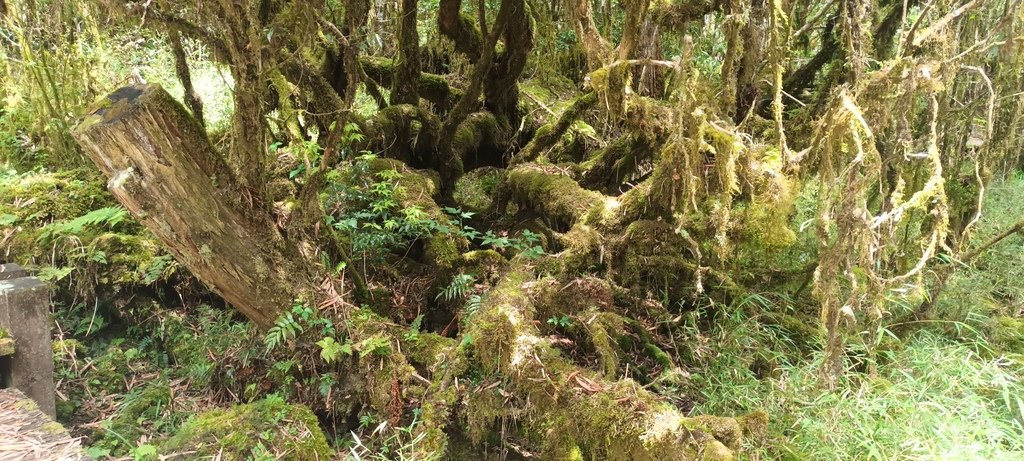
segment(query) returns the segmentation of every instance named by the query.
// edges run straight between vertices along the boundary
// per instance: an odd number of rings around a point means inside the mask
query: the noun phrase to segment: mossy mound
[[[160,453],[189,453],[188,458],[195,459],[216,456],[224,461],[235,460],[260,459],[269,456],[275,459],[304,460],[330,460],[335,454],[329,446],[316,418],[308,408],[302,405],[291,405],[278,398],[271,397],[266,399],[225,409],[212,410],[191,418],[178,433],[160,445]]]
[[[157,420],[166,412],[171,400],[171,391],[166,381],[159,381],[144,387],[140,390],[125,395],[114,416],[103,424],[104,439],[99,443],[107,447],[116,447],[124,443],[122,448],[129,449],[134,446],[141,436],[153,428],[148,426],[147,422]]]

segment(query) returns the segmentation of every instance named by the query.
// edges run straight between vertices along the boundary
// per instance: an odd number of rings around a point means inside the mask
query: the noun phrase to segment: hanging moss
[[[585,456],[615,461],[620,460],[701,459],[731,459],[735,445],[728,448],[710,434],[714,419],[691,421],[629,380],[607,381],[590,371],[578,368],[559,354],[538,332],[532,321],[534,314],[533,304],[524,287],[532,282],[530,274],[521,270],[513,270],[493,289],[481,310],[474,316],[469,333],[473,338],[477,362],[486,370],[516,379],[506,382],[505,391],[518,396],[520,401],[529,403],[521,410],[530,416],[519,423],[541,440],[545,458],[553,459],[564,458],[579,449]],[[485,411],[491,415],[504,413],[486,405]],[[707,458],[708,453],[715,453],[715,458]]]

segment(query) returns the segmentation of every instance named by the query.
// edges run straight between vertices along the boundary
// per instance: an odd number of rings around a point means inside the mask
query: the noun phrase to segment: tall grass
[[[4,63],[0,70],[3,101],[0,128],[10,137],[20,138],[17,143],[4,142],[9,149],[4,155],[9,160],[29,164],[45,163],[52,166],[71,167],[80,164],[84,159],[70,135],[70,129],[80,110],[96,96],[92,83],[96,81],[95,71],[106,55],[95,17],[95,12],[86,2],[42,1],[30,3],[12,0],[8,15],[0,21],[0,58]],[[16,128],[24,129],[18,134]]]
[[[767,410],[770,420],[770,435],[767,440],[752,443],[743,455],[747,459],[838,460],[1024,460],[1024,362],[1006,357],[986,358],[977,351],[984,344],[965,344],[951,341],[938,334],[922,331],[897,348],[880,354],[879,376],[873,378],[857,373],[847,373],[834,391],[821,388],[818,372],[822,355],[816,352],[814,360],[780,366],[778,376],[761,382],[746,373],[715,367],[695,378],[710,386],[703,393],[705,399],[695,409],[695,413],[734,414],[759,409]]]
[[[695,414],[741,414],[760,409],[769,413],[769,434],[765,440],[752,440],[740,458],[757,460],[1024,460],[1024,282],[1024,238],[1015,236],[1005,240],[967,266],[958,267],[937,304],[937,318],[920,324],[901,339],[885,330],[873,357],[876,373],[868,373],[869,367],[851,365],[834,389],[823,388],[819,373],[823,354],[811,339],[809,357],[796,353],[787,339],[802,336],[777,330],[758,316],[760,312],[780,312],[783,308],[757,296],[758,306],[737,306],[709,332],[709,349],[717,352],[692,376],[690,390],[698,395]],[[976,244],[987,240],[1020,218],[1019,210],[1024,208],[1024,177],[1018,175],[992,184],[973,239]],[[904,317],[918,305],[894,298],[889,308],[891,322],[918,323]],[[872,357],[862,351],[850,350],[851,362]],[[771,371],[755,373],[757,362],[770,364]]]

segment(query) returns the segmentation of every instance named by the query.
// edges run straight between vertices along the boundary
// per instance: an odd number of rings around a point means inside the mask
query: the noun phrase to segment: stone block
[[[10,359],[10,383],[36,401],[42,411],[52,417],[55,416],[55,399],[54,368],[51,335],[51,324],[49,302],[50,291],[47,285],[35,277],[23,277],[0,281],[0,328],[6,329],[16,344],[14,355]]]
[[[12,263],[6,264],[0,264],[0,281],[19,278],[25,277],[28,275],[25,271],[20,265]]]

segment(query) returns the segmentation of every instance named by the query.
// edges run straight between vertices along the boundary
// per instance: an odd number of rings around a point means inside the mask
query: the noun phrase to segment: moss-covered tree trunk
[[[109,179],[108,188],[123,205],[164,243],[172,254],[199,279],[261,327],[271,326],[280,311],[289,306],[297,296],[311,297],[313,293],[310,270],[294,247],[281,237],[269,215],[253,207],[251,200],[226,163],[212,147],[200,125],[160,85],[139,85],[119,89],[107,97],[99,107],[91,112],[73,133],[87,155]]]

